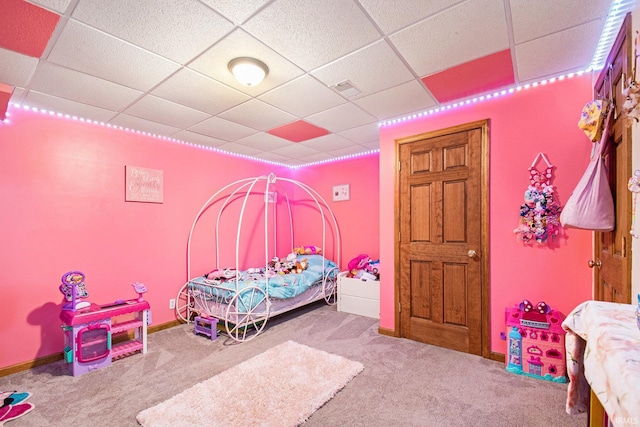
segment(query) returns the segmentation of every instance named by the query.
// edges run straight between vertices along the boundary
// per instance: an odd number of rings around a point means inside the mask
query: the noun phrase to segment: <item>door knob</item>
[[[595,267],[593,266],[601,267],[602,264],[600,260],[595,260],[597,261],[591,260],[588,261],[588,266],[591,268]]]
[[[469,258],[473,258],[477,256],[476,251],[471,249],[471,250],[468,251],[468,254],[467,254]]]

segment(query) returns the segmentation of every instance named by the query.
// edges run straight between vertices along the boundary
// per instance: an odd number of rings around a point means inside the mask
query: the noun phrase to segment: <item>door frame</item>
[[[395,193],[394,202],[395,213],[394,218],[394,231],[395,235],[394,252],[395,257],[394,298],[395,302],[394,311],[394,328],[398,336],[401,336],[400,325],[400,287],[401,283],[400,266],[400,167],[400,146],[420,140],[428,139],[454,133],[464,132],[473,129],[481,128],[481,163],[480,167],[481,215],[481,234],[480,257],[481,269],[480,277],[481,283],[481,355],[485,358],[504,361],[504,355],[490,352],[490,316],[489,231],[489,171],[490,119],[485,119],[455,126],[427,132],[412,136],[399,138],[394,140],[395,169],[394,189]]]
[[[614,103],[611,108],[614,108],[614,123],[611,135],[611,141],[608,145],[607,151],[615,150],[615,135],[620,135],[625,142],[624,161],[625,170],[621,172],[623,180],[616,179],[616,186],[611,188],[614,199],[614,205],[616,229],[610,232],[604,232],[618,234],[623,265],[622,277],[628,298],[627,303],[634,303],[632,280],[633,257],[632,252],[632,239],[627,232],[632,223],[632,193],[626,189],[628,177],[632,176],[633,150],[633,139],[632,126],[626,126],[626,116],[620,111],[624,98],[622,94],[617,92],[618,86],[612,86]],[[611,85],[617,72],[621,72],[621,79],[624,85],[633,72],[634,42],[631,13],[627,13],[616,38],[609,52],[603,69],[598,76],[594,85],[594,97],[604,94],[597,93],[597,89],[606,85],[607,78]],[[601,285],[600,268],[593,268],[592,299],[597,300],[608,300]],[[592,260],[599,260],[603,248],[602,241],[603,232],[593,231]],[[626,49],[621,56],[617,56],[626,41]],[[616,248],[612,248],[613,255]],[[622,193],[623,197],[617,197]]]

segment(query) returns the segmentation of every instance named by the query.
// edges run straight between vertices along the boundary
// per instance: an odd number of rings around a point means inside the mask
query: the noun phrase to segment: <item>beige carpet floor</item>
[[[183,391],[169,399],[139,413],[136,418],[143,427],[194,427],[205,426],[216,427],[233,426],[256,427],[276,427],[280,426],[295,427],[303,423],[319,408],[336,394],[354,377],[364,369],[363,364],[291,341],[286,341]]]
[[[35,409],[27,415],[7,423],[7,427],[77,426],[106,427],[137,426],[136,414],[168,399],[182,391],[277,345],[290,340],[362,363],[365,369],[333,398],[315,412],[304,426],[462,426],[585,427],[586,415],[569,416],[565,412],[566,384],[559,384],[507,373],[501,363],[408,340],[378,335],[378,320],[335,311],[335,307],[320,303],[270,320],[262,334],[250,342],[235,344],[223,336],[215,341],[193,333],[193,325],[183,325],[149,335],[149,352],[145,355],[137,355],[114,362],[112,366],[77,377],[69,376],[66,364],[61,361],[0,378],[0,390],[22,390],[31,392]]]

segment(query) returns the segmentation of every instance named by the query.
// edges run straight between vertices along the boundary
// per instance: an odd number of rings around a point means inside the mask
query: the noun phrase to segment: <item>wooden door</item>
[[[627,125],[626,116],[620,113],[625,98],[622,94],[623,83],[632,75],[633,63],[633,43],[630,14],[624,22],[607,60],[605,69],[598,78],[594,89],[597,96],[609,98],[610,93],[614,93],[615,119],[612,135],[609,142],[609,147],[604,154],[609,173],[609,181],[614,199],[615,211],[615,229],[610,232],[595,232],[593,258],[588,265],[594,268],[594,299],[613,302],[631,303],[631,237],[629,231],[631,227],[632,196],[626,187],[632,172],[631,161],[631,128]]]
[[[488,336],[484,337],[483,331],[488,331],[488,289],[484,289],[488,264],[487,211],[488,121],[482,121],[397,141],[399,163],[398,182],[399,191],[397,221],[399,234],[396,265],[399,300],[398,312],[400,335],[410,339],[469,353],[488,356]]]

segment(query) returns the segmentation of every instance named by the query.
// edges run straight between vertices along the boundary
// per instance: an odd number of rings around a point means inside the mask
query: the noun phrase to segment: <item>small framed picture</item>
[[[346,201],[350,199],[350,191],[349,184],[344,184],[340,185],[337,185],[333,186],[332,190],[332,197],[333,201]]]
[[[125,167],[125,202],[131,202],[163,203],[163,171],[127,165]]]

